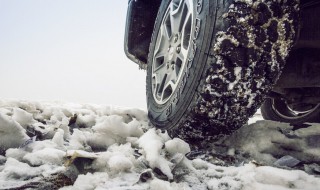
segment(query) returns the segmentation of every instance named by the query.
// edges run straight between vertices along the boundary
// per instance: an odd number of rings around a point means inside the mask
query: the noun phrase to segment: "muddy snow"
[[[206,189],[215,190],[228,189],[233,190],[282,189],[304,189],[315,190],[320,188],[320,124],[305,124],[298,126],[262,120],[261,116],[258,112],[248,124],[232,135],[213,143],[204,150],[194,150],[185,141],[175,138],[170,138],[166,132],[154,129],[149,125],[146,112],[138,109],[130,109],[93,105],[7,101],[0,101],[0,189],[75,189],[79,190],[94,189],[153,189],[158,190],[181,189]]]

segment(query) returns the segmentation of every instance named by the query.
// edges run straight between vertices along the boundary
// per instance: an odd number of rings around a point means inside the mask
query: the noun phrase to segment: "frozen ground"
[[[315,190],[320,188],[320,137],[320,124],[308,124],[300,126],[291,126],[287,124],[268,121],[258,121],[261,117],[259,113],[245,126],[231,136],[214,143],[206,150],[190,152],[190,148],[187,143],[179,139],[172,139],[165,133],[149,127],[145,111],[135,109],[122,109],[104,106],[26,102],[0,101],[0,189],[55,189],[63,187],[62,189],[98,189],[153,189],[158,190],[177,189],[218,189],[242,190],[273,189],[304,189]]]

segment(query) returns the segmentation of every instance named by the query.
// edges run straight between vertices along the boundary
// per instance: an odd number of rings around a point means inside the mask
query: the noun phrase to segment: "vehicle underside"
[[[313,1],[301,5],[301,19],[300,24],[301,24],[299,36],[288,59],[285,67],[279,79],[274,87],[270,96],[276,100],[279,99],[284,99],[286,105],[289,109],[284,112],[286,112],[295,110],[297,112],[292,117],[298,117],[304,113],[308,113],[308,111],[313,110],[320,102],[320,54],[320,32],[319,17],[320,5],[318,1]],[[290,116],[293,112],[282,115],[286,116]]]

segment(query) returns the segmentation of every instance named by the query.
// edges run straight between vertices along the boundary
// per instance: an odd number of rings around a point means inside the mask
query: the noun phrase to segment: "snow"
[[[23,127],[26,128],[28,125],[33,123],[33,119],[32,114],[29,113],[19,108],[14,108],[12,119],[17,122]]]
[[[38,167],[32,167],[27,164],[28,163],[19,162],[18,160],[9,157],[6,162],[3,168],[0,173],[0,189],[8,188],[11,187],[15,187],[19,184],[26,184],[30,178],[37,178],[37,176],[48,176],[54,173],[61,172],[66,169],[62,166],[56,166],[45,164]]]
[[[145,157],[152,169],[153,168],[159,168],[169,179],[173,179],[173,175],[170,168],[173,164],[170,162],[161,155],[161,153],[163,153],[162,149],[166,140],[169,140],[169,136],[166,134],[162,134],[159,130],[153,129],[151,129],[145,133],[139,140],[139,147],[142,148],[142,154],[146,156]]]
[[[240,81],[241,77],[241,72],[242,68],[240,67],[235,67],[234,70],[234,74],[236,77],[235,81],[234,81],[230,83],[229,82],[228,89],[230,91],[234,88],[235,84],[236,84]]]
[[[188,143],[178,138],[170,138],[166,132],[152,128],[149,124],[146,113],[144,110],[92,105],[8,101],[0,101],[0,189],[19,188],[29,184],[39,184],[39,189],[50,189],[54,183],[59,188],[66,190],[94,189],[98,190],[109,189],[135,189],[170,190],[183,189],[238,190],[275,189],[279,190],[300,189],[317,190],[320,186],[319,172],[320,152],[319,147],[320,125],[316,124],[295,127],[288,124],[263,120],[259,111],[249,122],[249,124],[243,127],[230,136],[213,143],[204,153],[195,154],[191,156],[194,152]],[[61,175],[67,184],[61,185],[55,177]]]
[[[113,155],[108,161],[108,163],[107,163],[111,171],[120,172],[124,171],[128,171],[133,167],[133,163],[131,162],[129,158],[122,154],[117,154],[119,155]]]
[[[314,162],[319,163],[320,159],[320,151],[318,142],[320,138],[319,132],[320,130],[320,124],[310,124],[310,126],[305,128],[300,128],[293,130],[294,127],[286,123],[281,123],[270,121],[257,121],[257,122],[243,127],[234,133],[228,138],[222,140],[221,144],[229,148],[233,148],[241,152],[245,152],[251,155],[251,157],[265,164],[271,164],[281,157],[287,155],[293,156],[297,159],[307,162]],[[313,143],[310,142],[314,139]]]
[[[172,190],[172,188],[169,182],[158,179],[155,179],[151,181],[150,185],[150,189],[157,190]]]
[[[191,151],[190,147],[187,143],[182,140],[178,138],[175,138],[171,140],[168,140],[165,144],[166,151],[170,154],[173,155],[177,153],[180,153],[184,155],[190,152]]]
[[[54,165],[62,165],[63,163],[63,157],[65,156],[65,152],[57,149],[51,148],[44,148],[44,149],[36,151],[37,152],[28,153],[23,157],[23,161],[30,163],[31,166],[35,166],[47,164]]]
[[[13,118],[5,114],[0,113],[0,141],[1,149],[13,148],[18,147],[24,142],[28,139],[28,137],[24,128],[17,122],[13,120]]]
[[[74,187],[69,187],[61,188],[64,190],[72,189],[81,190],[90,190],[94,189],[101,184],[106,183],[108,179],[109,178],[107,173],[103,172],[95,172],[94,174],[90,173],[88,173],[84,175],[79,175],[73,186]]]

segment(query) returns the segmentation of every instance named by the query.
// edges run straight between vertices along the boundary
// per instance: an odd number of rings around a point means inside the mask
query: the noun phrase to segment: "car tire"
[[[163,0],[160,7],[155,24],[149,51],[146,83],[148,114],[150,121],[155,127],[166,130],[172,136],[182,138],[195,147],[205,146],[207,141],[212,141],[232,132],[246,123],[248,118],[252,116],[264,101],[265,97],[277,80],[285,63],[286,59],[295,39],[298,26],[299,7],[297,0],[278,1],[268,0],[218,0],[214,1],[208,0]],[[177,22],[177,18],[181,18],[180,23]],[[178,13],[183,16],[173,16]],[[183,47],[184,53],[180,53]]]
[[[309,108],[302,111],[296,111],[289,107],[284,99],[266,99],[266,100],[261,107],[261,113],[264,119],[269,120],[284,122],[292,124],[300,124],[308,122],[308,123],[319,122],[320,122],[320,104],[314,105]]]

